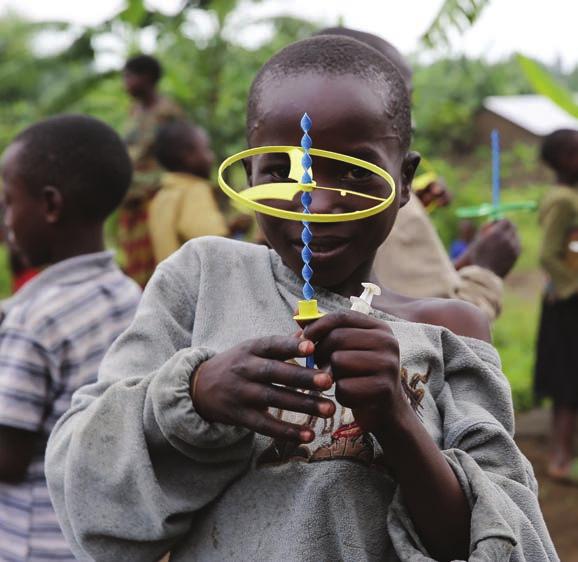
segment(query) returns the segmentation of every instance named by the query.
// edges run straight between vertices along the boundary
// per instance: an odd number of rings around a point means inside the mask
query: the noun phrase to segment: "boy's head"
[[[162,68],[158,60],[150,55],[140,54],[129,59],[124,66],[123,75],[125,88],[128,94],[137,99],[145,97],[154,90],[162,75]]]
[[[559,180],[565,183],[573,184],[578,183],[578,130],[568,129],[560,129],[544,137],[542,142],[540,155],[545,164],[551,168],[556,174]]]
[[[209,178],[214,160],[214,156],[210,144],[210,140],[205,130],[186,121],[172,121],[162,126],[157,133],[154,144],[155,156],[161,165],[169,171],[189,173],[204,178]]]
[[[255,78],[250,93],[247,117],[247,135],[250,146],[283,145],[299,146],[302,133],[298,124],[305,111],[312,119],[311,135],[314,147],[358,157],[388,170],[396,182],[397,196],[393,204],[384,212],[365,220],[330,224],[311,223],[314,283],[331,288],[347,282],[357,270],[370,266],[377,250],[392,228],[399,206],[408,200],[410,183],[420,157],[408,153],[410,138],[410,111],[408,94],[400,74],[391,63],[376,51],[353,39],[334,36],[318,36],[292,44],[278,53],[267,62]],[[385,182],[366,170],[340,162],[313,157],[314,178],[319,186],[340,187],[385,198],[390,191]],[[259,215],[259,222],[268,240],[290,268],[297,272],[301,267],[301,223]],[[288,159],[282,155],[269,154],[255,157],[247,165],[249,180],[254,185],[286,180],[289,169]],[[368,207],[366,200],[329,191],[313,190],[311,213],[341,213]],[[301,208],[297,197],[291,204],[296,210]]]
[[[3,156],[1,165],[6,211],[5,220],[7,228],[17,247],[26,257],[32,266],[50,264],[53,255],[63,253],[54,249],[56,244],[74,243],[88,232],[95,232],[122,200],[129,186],[132,175],[131,163],[123,142],[114,130],[99,120],[84,115],[62,115],[41,121],[22,131],[7,148]]]
[[[317,32],[316,35],[335,35],[349,37],[359,41],[373,48],[388,59],[397,69],[400,73],[403,79],[409,94],[412,90],[413,71],[399,50],[386,40],[376,35],[369,33],[344,27],[329,27]]]

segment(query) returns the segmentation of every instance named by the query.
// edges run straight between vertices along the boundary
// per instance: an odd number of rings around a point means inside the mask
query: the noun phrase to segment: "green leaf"
[[[578,118],[578,105],[575,101],[572,92],[559,83],[556,79],[537,62],[519,53],[516,58],[524,74],[534,90],[539,94],[547,97],[564,110],[571,115]]]
[[[436,16],[421,38],[424,45],[431,48],[441,45],[449,46],[449,34],[453,31],[463,32],[474,24],[491,0],[445,0]]]
[[[126,7],[118,15],[119,19],[135,27],[139,27],[147,14],[147,10],[144,3],[144,0],[126,0]]]

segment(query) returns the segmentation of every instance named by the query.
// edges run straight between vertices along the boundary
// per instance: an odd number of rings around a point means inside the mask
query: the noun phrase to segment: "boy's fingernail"
[[[327,373],[322,373],[315,375],[313,381],[315,385],[321,388],[328,388],[331,386],[332,382],[331,376]]]
[[[313,432],[309,430],[304,430],[300,432],[300,437],[301,441],[305,442],[309,442],[313,440],[314,436]]]
[[[313,343],[307,340],[300,342],[298,348],[301,353],[307,354],[312,352],[313,350]]]
[[[319,405],[320,414],[329,416],[333,414],[335,409],[335,407],[333,403],[323,403]]]

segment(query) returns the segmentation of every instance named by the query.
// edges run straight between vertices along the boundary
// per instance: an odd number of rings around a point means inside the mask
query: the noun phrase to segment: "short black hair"
[[[572,144],[578,142],[578,130],[570,129],[559,129],[547,135],[543,138],[540,150],[540,156],[544,163],[556,172],[560,171],[560,167],[565,158],[568,154],[568,151],[572,149]]]
[[[93,221],[103,221],[120,203],[128,190],[132,176],[132,165],[124,143],[114,129],[97,119],[84,115],[60,115],[43,120],[29,127],[16,136],[12,144],[19,144],[16,174],[30,192],[36,195],[44,186],[51,186],[59,190],[70,209],[80,218]]]
[[[310,73],[333,76],[352,75],[379,86],[376,90],[383,96],[384,112],[392,119],[394,127],[400,138],[402,149],[406,151],[410,144],[411,124],[409,95],[400,73],[390,61],[374,49],[354,39],[332,35],[320,35],[296,42],[284,48],[267,61],[257,74],[252,84],[248,100],[247,115],[247,134],[248,138],[259,113],[259,107],[263,91],[272,80],[277,80],[284,77]]]
[[[379,36],[369,33],[345,27],[329,27],[321,30],[314,35],[333,35],[346,36],[357,40],[373,48],[391,61],[398,70],[404,79],[408,88],[411,89],[413,74],[411,67],[398,49],[389,42]]]
[[[157,83],[162,76],[163,72],[161,64],[155,57],[144,54],[140,54],[130,58],[125,64],[124,70],[137,75],[145,75],[150,77],[153,83]]]
[[[159,128],[155,137],[153,148],[155,157],[162,167],[170,171],[177,171],[181,169],[182,165],[182,156],[185,150],[191,148],[194,144],[195,135],[201,131],[196,125],[184,120],[174,120],[166,123]]]

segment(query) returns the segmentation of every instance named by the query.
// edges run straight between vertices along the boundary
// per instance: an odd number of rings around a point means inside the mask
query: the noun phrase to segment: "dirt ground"
[[[540,502],[547,525],[562,562],[578,562],[578,487],[559,484],[552,481],[546,475],[546,469],[548,446],[548,415],[546,411],[536,410],[518,416],[517,423],[517,435],[516,440],[520,448],[532,463],[540,486]]]

